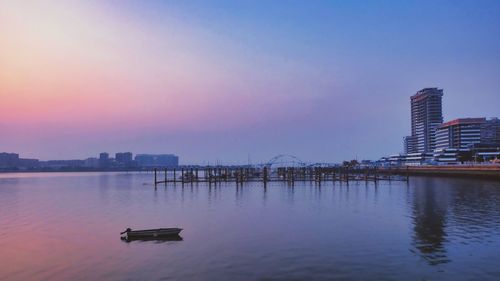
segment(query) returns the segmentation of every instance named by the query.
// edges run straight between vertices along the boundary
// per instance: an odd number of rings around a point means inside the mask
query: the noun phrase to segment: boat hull
[[[178,228],[164,228],[160,229],[138,230],[135,231],[133,230],[126,232],[126,236],[129,238],[158,238],[165,237],[178,236],[182,229]]]

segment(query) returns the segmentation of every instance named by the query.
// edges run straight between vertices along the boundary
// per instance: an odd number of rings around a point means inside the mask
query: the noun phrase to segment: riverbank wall
[[[449,165],[445,166],[410,166],[398,168],[386,168],[380,169],[384,172],[393,174],[393,173],[402,175],[419,176],[419,175],[426,176],[443,176],[460,177],[483,178],[496,179],[500,180],[500,165]]]

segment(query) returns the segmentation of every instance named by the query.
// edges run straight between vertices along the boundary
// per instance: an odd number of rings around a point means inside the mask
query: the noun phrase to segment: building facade
[[[29,169],[34,169],[39,167],[39,160],[37,159],[32,159],[20,158],[18,153],[9,153],[3,152],[1,153],[0,154],[0,169],[20,169],[24,170]]]
[[[18,165],[19,159],[19,154],[13,153],[9,153],[4,152],[0,153],[0,168],[10,168],[15,167]]]
[[[444,123],[438,127],[435,136],[435,150],[441,150],[449,148],[460,149],[468,149],[474,145],[481,143],[481,133],[483,125],[487,120],[484,118],[460,118]]]
[[[443,122],[442,103],[443,90],[436,88],[424,88],[411,97],[411,133],[412,131],[410,142],[407,148],[410,149],[407,153],[421,153],[432,152],[435,147],[435,133],[437,129]]]
[[[105,152],[103,152],[99,154],[99,164],[100,168],[108,168],[110,164],[109,154]]]
[[[91,157],[84,160],[84,167],[87,168],[99,168],[99,159],[94,157]]]
[[[133,162],[132,156],[134,155],[130,152],[120,152],[115,154],[115,160],[118,166],[124,167],[128,167],[132,166],[132,160]]]
[[[408,136],[404,137],[404,153],[407,154],[415,153],[416,149],[416,138],[413,136]]]
[[[177,167],[178,165],[179,160],[178,156],[171,154],[140,154],[136,155],[135,160],[136,161],[138,166],[143,167]]]
[[[482,124],[481,131],[481,143],[485,145],[493,147],[497,147],[500,146],[500,119],[498,118],[492,118],[487,120]]]

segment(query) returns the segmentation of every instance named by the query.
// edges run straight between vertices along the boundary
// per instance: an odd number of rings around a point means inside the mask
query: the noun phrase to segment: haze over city
[[[462,117],[490,117],[499,115],[500,90],[500,2],[494,1],[442,1],[356,1],[293,1],[265,3],[254,1],[52,1],[0,1],[0,147],[5,151],[17,152],[26,157],[45,159],[63,159],[84,158],[105,151],[113,152],[126,151],[153,153],[171,152],[180,156],[182,163],[222,162],[241,163],[265,161],[278,154],[292,154],[306,161],[334,162],[352,158],[373,159],[402,150],[402,137],[410,133],[409,97],[424,87],[438,87],[444,89],[443,112],[446,120]]]

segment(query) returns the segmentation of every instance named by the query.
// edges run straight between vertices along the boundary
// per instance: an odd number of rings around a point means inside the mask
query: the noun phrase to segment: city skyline
[[[85,159],[58,159],[44,160],[25,158],[16,153],[0,152],[0,171],[104,171],[141,170],[155,168],[176,168],[179,164],[179,157],[174,154],[149,154],[139,153],[134,155],[132,152],[117,152],[113,155],[107,152],[102,152],[95,156],[86,157]]]
[[[421,1],[398,3],[357,2],[347,3],[333,1],[310,3],[292,1],[285,5],[277,2],[260,5],[249,2],[151,2],[127,1],[113,2],[91,1],[81,2],[5,1],[0,4],[0,99],[0,151],[15,152],[29,158],[52,159],[81,159],[102,151],[147,151],[151,153],[170,151],[180,156],[183,163],[223,162],[234,163],[263,162],[279,154],[291,154],[310,162],[337,162],[347,159],[375,159],[401,150],[401,137],[410,133],[408,97],[424,87],[444,88],[443,107],[444,121],[472,117],[494,117],[499,115],[500,87],[498,63],[500,43],[500,3],[486,0],[482,6],[473,1]]]

